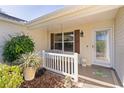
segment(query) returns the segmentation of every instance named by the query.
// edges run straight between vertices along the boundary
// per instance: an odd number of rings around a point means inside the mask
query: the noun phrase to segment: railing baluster
[[[43,61],[42,59],[43,63],[42,65],[43,65],[44,68],[45,66],[45,62],[46,64],[45,59],[46,61],[45,56],[45,51],[43,49],[42,53],[42,57]]]
[[[70,74],[70,61],[68,56],[68,74]]]
[[[43,54],[43,67],[46,67],[46,55],[44,51]]]
[[[55,56],[53,56],[53,67],[55,70]]]
[[[49,61],[50,67],[51,69],[51,55],[49,55],[49,59],[50,63]]]
[[[51,55],[51,60],[52,68],[53,70],[53,55]]]
[[[70,58],[71,66],[71,74],[73,74],[73,68],[74,70],[73,65],[73,58]]]
[[[58,56],[56,56],[56,70],[58,70]]]
[[[55,68],[55,55],[53,61],[54,59],[54,70]]]
[[[49,54],[47,54],[47,67],[49,67]]]
[[[64,57],[64,73],[65,71],[65,58],[67,57]]]
[[[48,66],[48,53],[47,55],[47,68]]]
[[[65,57],[65,62],[64,60],[65,64],[64,65],[65,69],[65,73],[67,73],[67,65],[68,61],[67,58],[69,57]]]
[[[47,54],[45,54],[45,65],[46,67],[47,58]]]
[[[50,68],[52,68],[51,63],[52,65],[51,61],[52,63],[51,54],[50,56]]]
[[[64,57],[62,55],[62,72],[64,72]]]
[[[50,69],[50,55],[48,55],[48,65]]]
[[[52,62],[53,60],[52,64],[53,62],[53,67],[52,67],[54,70],[54,56],[52,54]]]
[[[46,68],[47,66],[47,60],[48,62],[47,55],[49,54],[46,54]]]
[[[56,55],[55,57],[55,71],[56,69]]]
[[[56,71],[58,67],[57,68],[58,62],[57,63],[58,60],[58,56],[56,56]]]
[[[60,64],[59,66],[60,68],[60,72],[61,70],[61,55],[59,60]]]
[[[61,56],[58,56],[57,59],[57,69],[59,72],[59,57]]]

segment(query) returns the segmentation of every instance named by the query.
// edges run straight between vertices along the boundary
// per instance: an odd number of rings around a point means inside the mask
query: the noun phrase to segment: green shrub
[[[22,69],[18,66],[11,66],[0,64],[0,88],[15,88],[20,86],[23,81]]]
[[[30,37],[25,35],[18,35],[20,36],[11,37],[10,41],[7,41],[5,45],[3,51],[4,49],[3,54],[3,60],[8,62],[12,62],[11,63],[17,59],[22,55],[20,54],[30,53],[28,52],[33,52],[34,50],[34,43]]]

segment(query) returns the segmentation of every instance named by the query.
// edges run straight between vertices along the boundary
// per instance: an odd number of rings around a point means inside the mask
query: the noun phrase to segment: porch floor
[[[112,69],[99,66],[94,65],[90,66],[87,66],[85,67],[81,65],[80,64],[78,68],[79,78],[79,83],[78,83],[80,87],[94,88],[99,87],[99,88],[102,87],[121,87],[121,86],[118,79],[115,74],[114,70]]]

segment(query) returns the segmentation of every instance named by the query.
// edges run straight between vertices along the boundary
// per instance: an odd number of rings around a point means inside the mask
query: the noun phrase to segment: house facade
[[[80,64],[84,64],[88,66],[93,65],[93,64],[111,68],[115,69],[116,73],[124,86],[124,62],[123,64],[124,53],[124,6],[69,6],[62,9],[49,14],[38,18],[33,20],[29,22],[20,22],[16,20],[8,19],[9,18],[0,17],[0,54],[2,54],[2,46],[3,46],[6,39],[9,39],[8,34],[13,34],[20,33],[22,32],[31,36],[35,42],[36,46],[36,51],[49,50],[58,50],[64,52],[70,53],[71,52],[75,53],[75,52],[79,54],[79,59],[78,63]],[[2,55],[1,58],[1,63],[2,61]]]

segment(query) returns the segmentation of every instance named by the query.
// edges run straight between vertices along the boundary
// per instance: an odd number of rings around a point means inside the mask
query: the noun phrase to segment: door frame
[[[114,59],[113,54],[113,49],[114,51],[113,46],[114,46],[113,41],[113,29],[111,28],[102,28],[98,29],[94,29],[92,32],[92,64],[97,65],[98,65],[111,68],[112,66],[113,68],[114,64],[113,57]],[[100,63],[96,62],[95,61],[95,57],[94,56],[95,52],[94,54],[95,50],[94,52],[95,40],[95,36],[97,31],[104,31],[105,30],[109,30],[109,47],[108,52],[109,50],[109,54],[110,60],[109,58],[110,64],[105,64],[98,62]]]

